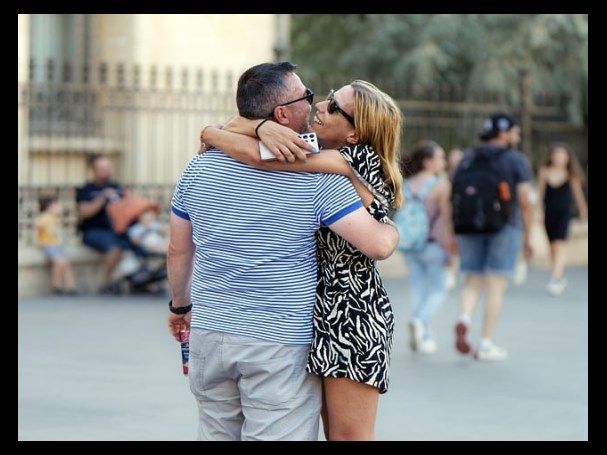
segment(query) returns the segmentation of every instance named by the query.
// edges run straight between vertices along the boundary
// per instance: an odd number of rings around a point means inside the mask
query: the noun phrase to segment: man
[[[514,149],[520,141],[520,128],[510,115],[503,113],[497,113],[485,120],[484,129],[480,135],[482,143],[476,150],[467,150],[455,173],[455,180],[459,171],[469,165],[475,153],[489,153],[496,165],[500,167],[508,185],[511,198],[510,217],[505,226],[495,233],[470,234],[458,235],[458,248],[460,259],[460,270],[466,276],[460,296],[460,317],[455,328],[456,336],[456,350],[465,355],[472,351],[468,336],[472,314],[479,297],[481,285],[485,292],[485,312],[479,348],[475,351],[474,357],[479,360],[498,361],[507,359],[507,351],[493,344],[492,339],[497,321],[503,302],[507,277],[512,274],[522,242],[525,256],[531,257],[530,233],[532,217],[532,208],[530,197],[532,174],[528,163],[523,154]]]
[[[77,190],[76,196],[78,211],[80,218],[79,228],[82,233],[82,239],[84,244],[103,254],[103,283],[99,292],[106,293],[116,293],[120,290],[112,280],[113,273],[121,258],[122,250],[129,247],[129,241],[123,236],[117,235],[113,229],[106,210],[107,203],[122,197],[123,190],[120,184],[111,180],[112,166],[110,159],[104,155],[93,155],[88,162],[92,175],[92,180]]]
[[[316,440],[318,436],[321,396],[319,376],[304,372],[312,335],[312,319],[317,277],[315,232],[325,224],[370,257],[384,259],[392,253],[399,238],[394,226],[379,223],[367,212],[347,178],[334,174],[293,173],[262,171],[236,161],[215,149],[193,158],[181,177],[172,200],[169,278],[173,298],[168,322],[171,333],[178,340],[180,330],[190,325],[190,313],[186,311],[192,303],[190,346],[190,387],[197,399],[199,408],[199,438],[203,440]],[[284,62],[257,65],[246,71],[238,81],[237,102],[240,115],[250,118],[266,118],[269,112],[275,121],[298,132],[306,131],[313,96],[295,73],[294,64]]]

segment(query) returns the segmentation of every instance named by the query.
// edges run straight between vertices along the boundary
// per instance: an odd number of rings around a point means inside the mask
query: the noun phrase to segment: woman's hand
[[[250,120],[239,116],[231,119],[228,123],[223,126],[224,130],[236,133],[243,134],[253,137],[257,136],[277,159],[282,162],[293,162],[297,159],[306,160],[306,151],[312,152],[313,147],[300,138],[297,133],[287,127],[270,120]]]
[[[213,146],[205,141],[204,136],[206,128],[213,127],[221,129],[222,129],[222,125],[208,125],[204,127],[203,127],[200,134],[200,140],[201,144],[199,149],[198,154],[200,154],[204,153],[212,148],[213,148]]]
[[[318,150],[313,150],[314,147],[300,138],[296,132],[273,121],[267,121],[257,129],[257,133],[260,139],[279,161],[283,161],[293,162],[297,159],[306,160],[306,151],[311,152],[315,152]]]
[[[313,145],[309,144],[299,137],[297,133],[289,128],[268,119],[260,120],[250,120],[240,116],[236,116],[222,126],[209,125],[229,132],[241,134],[261,140],[271,153],[281,162],[295,162],[297,158],[305,162],[306,158],[306,152],[317,152]],[[201,146],[199,153],[203,153],[208,150],[211,146],[217,144],[210,144],[205,138],[205,131],[208,126],[202,129],[200,136]]]

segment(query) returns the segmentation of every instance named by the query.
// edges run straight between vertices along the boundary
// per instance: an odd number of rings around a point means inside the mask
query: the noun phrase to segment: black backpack
[[[511,197],[508,184],[500,157],[506,149],[500,149],[496,154],[484,147],[474,149],[472,159],[462,161],[457,168],[453,178],[451,199],[453,227],[456,234],[487,233],[494,233],[502,229],[509,220],[511,212]]]

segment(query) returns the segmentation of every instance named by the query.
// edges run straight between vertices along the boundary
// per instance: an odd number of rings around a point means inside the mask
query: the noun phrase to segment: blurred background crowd
[[[56,196],[62,241],[80,290],[96,290],[101,283],[99,254],[83,244],[78,228],[77,189],[92,178],[91,156],[108,156],[111,177],[126,189],[157,203],[158,224],[167,223],[170,198],[179,174],[198,149],[201,126],[224,122],[236,114],[235,94],[237,77],[247,68],[263,61],[290,60],[298,65],[298,74],[320,96],[355,79],[367,79],[394,97],[404,114],[403,155],[419,140],[432,139],[446,150],[471,148],[478,140],[478,131],[484,119],[493,112],[508,112],[518,120],[521,128],[520,150],[527,156],[536,176],[552,141],[568,143],[587,176],[588,163],[588,16],[584,14],[343,14],[169,15],[137,14],[19,14],[18,19],[18,283],[20,297],[50,292],[48,261],[36,242],[36,220],[41,213],[40,197]],[[587,198],[587,178],[582,186]],[[383,269],[390,274],[390,262]]]

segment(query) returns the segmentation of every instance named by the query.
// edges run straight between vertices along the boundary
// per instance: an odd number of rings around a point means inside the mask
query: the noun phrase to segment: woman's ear
[[[351,129],[349,133],[347,135],[345,139],[348,144],[357,144],[359,141],[359,136],[355,129]]]

